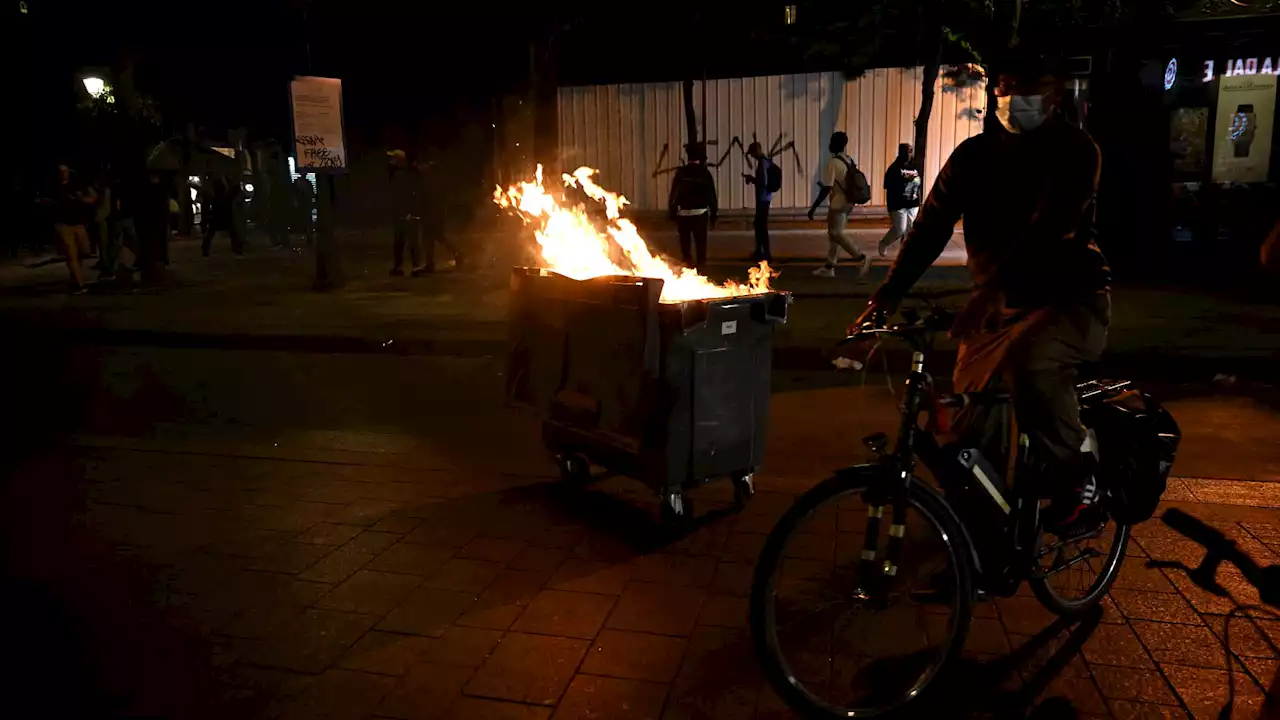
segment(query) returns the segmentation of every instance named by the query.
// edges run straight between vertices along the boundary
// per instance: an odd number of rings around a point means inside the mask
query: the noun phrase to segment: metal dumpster
[[[660,493],[664,520],[682,520],[693,512],[682,491],[717,478],[732,478],[738,503],[744,503],[754,492],[752,477],[762,463],[766,428],[769,415],[773,326],[786,321],[790,295],[779,293],[660,304],[663,280],[632,277],[603,277],[579,281],[542,269],[517,268],[513,271],[506,394],[511,402],[536,408],[543,416],[543,438],[568,481],[589,480],[591,464],[644,481]]]

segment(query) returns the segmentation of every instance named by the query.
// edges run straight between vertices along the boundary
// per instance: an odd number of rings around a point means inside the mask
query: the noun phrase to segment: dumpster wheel
[[[661,519],[664,523],[675,526],[686,525],[691,522],[693,515],[693,508],[691,500],[681,491],[668,491],[663,494],[660,505],[660,513]]]
[[[556,455],[555,460],[560,472],[562,480],[569,484],[582,486],[588,484],[592,479],[590,463],[584,455],[576,453],[563,453]]]
[[[754,477],[753,473],[743,473],[734,476],[733,480],[734,490],[734,500],[736,505],[740,508],[744,508],[755,493],[754,481]]]

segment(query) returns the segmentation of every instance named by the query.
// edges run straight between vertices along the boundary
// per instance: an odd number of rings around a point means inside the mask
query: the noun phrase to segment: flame
[[[535,224],[535,234],[546,268],[578,280],[604,276],[632,276],[664,280],[661,303],[677,303],[691,300],[723,298],[770,292],[769,280],[778,275],[765,261],[748,270],[748,283],[727,282],[719,286],[693,269],[672,266],[652,252],[631,221],[620,217],[621,209],[629,202],[622,196],[604,189],[594,181],[595,170],[582,166],[572,174],[562,174],[565,186],[579,189],[590,199],[604,206],[608,221],[603,232],[590,217],[584,205],[571,206],[564,196],[556,198],[543,187],[543,168],[539,163],[533,182],[521,182],[503,191],[499,186],[494,193],[494,203],[517,214],[528,224]]]

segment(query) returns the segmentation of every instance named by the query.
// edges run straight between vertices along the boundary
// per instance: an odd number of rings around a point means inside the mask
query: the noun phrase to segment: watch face
[[[1229,140],[1237,140],[1243,137],[1251,125],[1249,115],[1243,112],[1236,112],[1232,116],[1228,133]]]

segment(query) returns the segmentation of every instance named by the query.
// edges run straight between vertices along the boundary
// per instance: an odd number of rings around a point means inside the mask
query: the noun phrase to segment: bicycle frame
[[[876,588],[882,590],[898,571],[906,529],[907,489],[915,474],[918,460],[928,469],[946,494],[959,490],[957,473],[961,468],[955,460],[945,456],[932,433],[920,426],[919,416],[932,394],[930,377],[924,370],[924,352],[913,351],[911,370],[907,377],[897,440],[892,452],[882,455],[879,477],[867,490],[868,516],[866,536],[860,564],[865,577],[882,577]],[[999,495],[1009,519],[1000,536],[1009,542],[996,547],[974,543],[976,570],[984,590],[1003,595],[1012,595],[1021,583],[1035,575],[1039,523],[1039,497],[1031,483],[1023,482],[1016,485],[1008,497],[991,485],[987,491]],[[891,509],[891,522],[881,564],[878,538],[886,506]],[[1024,467],[1026,444],[1020,440],[1014,450],[1018,467]],[[872,436],[867,443],[878,452]],[[964,518],[957,514],[962,526],[968,528]]]

